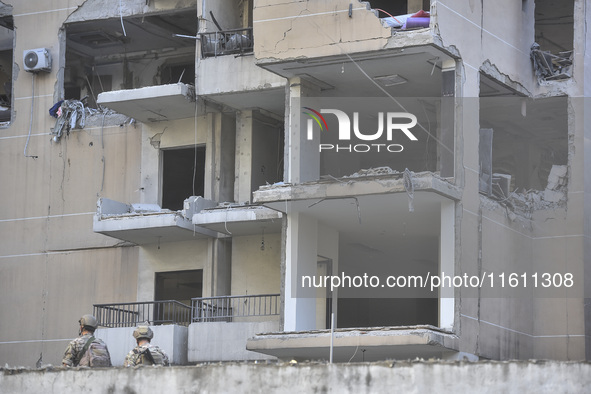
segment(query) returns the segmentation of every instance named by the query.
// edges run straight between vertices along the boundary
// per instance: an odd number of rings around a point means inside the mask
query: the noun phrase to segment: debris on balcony
[[[566,202],[567,196],[567,165],[553,165],[549,174],[546,188],[543,191],[530,189],[530,190],[508,192],[511,181],[511,176],[506,174],[493,174],[493,191],[490,198],[502,206],[506,208],[508,217],[513,221],[519,215],[528,219],[531,219],[533,211],[537,210],[554,208],[562,205]]]
[[[51,115],[57,118],[55,126],[51,132],[54,141],[57,143],[65,132],[67,136],[72,129],[81,129],[85,127],[85,117],[86,119],[85,106],[81,100],[63,100],[63,101],[56,103],[49,111]]]
[[[558,55],[553,54],[549,51],[541,51],[539,44],[534,43],[531,48],[531,56],[538,81],[551,81],[569,79],[572,75],[572,71],[573,51],[559,52]]]
[[[380,167],[366,169],[363,169],[352,174],[344,177],[345,178],[354,178],[364,176],[390,175],[402,174],[400,172],[391,168],[387,166]]]
[[[376,9],[390,16],[381,19],[383,27],[390,27],[394,29],[407,30],[421,28],[428,28],[430,23],[430,13],[422,10],[418,12],[411,14],[407,14],[394,16],[389,14],[381,9]]]
[[[202,33],[200,34],[201,48],[201,53],[203,58],[232,54],[238,55],[253,52],[253,39],[252,28],[246,28],[244,29],[236,29],[214,32]]]

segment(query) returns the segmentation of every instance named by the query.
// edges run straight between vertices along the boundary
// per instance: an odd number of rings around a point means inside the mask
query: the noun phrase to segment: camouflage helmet
[[[95,330],[98,326],[98,323],[96,318],[92,315],[88,314],[82,316],[79,320],[80,325],[84,327],[91,327]]]
[[[133,337],[137,340],[141,338],[145,338],[149,340],[151,340],[152,339],[154,335],[152,330],[151,330],[149,326],[145,325],[146,326],[139,326],[135,329],[133,333]]]

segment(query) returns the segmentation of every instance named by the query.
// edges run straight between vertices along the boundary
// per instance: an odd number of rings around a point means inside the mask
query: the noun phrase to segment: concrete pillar
[[[442,63],[442,98],[440,114],[439,140],[442,142],[439,146],[439,155],[440,161],[439,165],[440,175],[443,177],[454,177],[454,161],[455,109],[455,60],[449,60]]]
[[[251,191],[252,158],[253,130],[253,115],[251,110],[246,110],[237,113],[236,122],[235,180],[234,195],[234,201],[239,202],[251,202],[252,198]]]
[[[216,163],[216,158],[219,154],[215,141],[219,139],[219,128],[218,121],[221,121],[221,116],[217,113],[208,113],[206,117],[207,127],[206,156],[205,162],[204,189],[204,198],[212,200],[216,200],[217,193],[215,193]]]
[[[439,249],[440,253],[439,259],[440,263],[440,273],[450,276],[454,276],[455,256],[455,203],[452,201],[445,201],[441,203],[440,222],[440,245]],[[454,326],[454,315],[455,311],[454,304],[455,301],[453,288],[445,288],[440,291],[439,300],[439,327],[452,330]]]
[[[232,201],[234,197],[234,178],[235,142],[236,125],[233,117],[219,112],[207,114],[207,124],[206,161],[204,193],[204,197],[218,202]]]
[[[317,220],[298,213],[287,214],[287,234],[285,264],[285,276],[284,331],[312,330],[316,328],[316,288],[305,288],[301,287],[302,275],[313,276],[317,274],[317,253],[318,227]]]
[[[301,102],[303,98],[317,93],[312,87],[299,77],[289,78],[286,90],[287,98],[286,103],[285,130],[286,130],[284,155],[285,161],[284,178],[286,182],[295,183],[300,183],[319,179],[320,173],[320,155],[318,149],[320,140],[320,136],[317,132],[311,141],[307,139],[307,133],[303,132],[301,121]]]
[[[318,259],[328,259],[330,262],[330,270],[323,275],[332,275],[336,276],[339,272],[338,268],[339,258],[339,232],[332,228],[321,225],[318,226]],[[334,320],[336,325],[338,314],[338,289],[335,289],[329,296],[331,299],[331,308],[335,318]],[[330,325],[325,325],[325,321],[322,316],[318,313],[317,324],[317,328],[330,328]]]
[[[212,251],[212,270],[212,296],[231,295],[231,272],[232,250],[232,238],[226,238],[224,239],[213,239],[211,243]]]

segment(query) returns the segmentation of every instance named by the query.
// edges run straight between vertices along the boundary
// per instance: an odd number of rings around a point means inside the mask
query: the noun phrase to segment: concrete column
[[[316,288],[301,288],[302,276],[306,275],[313,276],[317,273],[317,250],[318,228],[317,220],[298,213],[287,214],[287,228],[285,282],[284,327],[284,331],[312,330],[316,328]]]
[[[339,232],[333,228],[327,227],[319,224],[318,229],[318,254],[319,258],[329,259],[331,263],[331,271],[324,274],[327,275],[332,275],[336,276],[339,272],[338,268],[339,258]],[[335,326],[337,321],[338,313],[337,307],[338,303],[338,289],[336,289],[329,295],[332,299],[332,305],[331,303],[332,312],[335,316]],[[330,328],[330,325],[326,326],[323,317],[318,314],[317,323],[318,328]]]
[[[287,99],[285,122],[285,131],[286,129],[284,154],[285,160],[284,178],[286,182],[295,183],[300,183],[319,179],[320,171],[320,157],[318,149],[320,140],[318,132],[314,135],[313,140],[307,140],[307,133],[303,132],[301,121],[301,99],[316,93],[312,87],[299,77],[289,78],[286,89]]]
[[[227,238],[225,239],[212,239],[211,246],[212,267],[211,271],[212,275],[212,296],[231,295],[231,272],[232,250],[232,238]]]
[[[208,130],[207,135],[204,197],[218,202],[231,201],[234,197],[234,183],[235,138],[236,127],[233,117],[220,113],[209,113],[207,117]]]
[[[138,193],[138,197],[136,201],[142,203],[157,203],[161,204],[160,195],[159,163],[160,143],[158,138],[158,133],[153,129],[141,123],[139,125],[142,131],[141,164],[141,188]]]
[[[219,154],[215,141],[219,140],[219,121],[221,121],[221,116],[217,113],[208,113],[206,117],[207,127],[206,153],[204,183],[204,198],[212,200],[216,200],[217,194],[215,191],[216,165],[216,158]]]
[[[246,110],[237,113],[236,122],[236,145],[234,201],[239,202],[251,202],[251,188],[253,133],[253,119],[251,110]]]
[[[455,61],[451,60],[443,62],[442,67],[442,98],[440,114],[441,113],[439,133],[439,138],[443,146],[439,145],[439,153],[440,161],[439,165],[440,175],[443,177],[454,177],[454,157],[455,113]]]
[[[441,203],[440,224],[440,254],[439,258],[440,264],[440,273],[450,276],[454,276],[455,256],[455,203],[452,201],[445,201]],[[454,326],[454,315],[455,311],[454,304],[455,301],[453,288],[445,288],[440,291],[439,300],[439,327],[452,330]]]

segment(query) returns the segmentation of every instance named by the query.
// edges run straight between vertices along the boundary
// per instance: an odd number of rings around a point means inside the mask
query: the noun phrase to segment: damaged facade
[[[584,141],[590,128],[585,113],[589,62],[583,55],[589,38],[584,27],[591,16],[582,0],[559,6],[548,0],[503,1],[492,4],[474,1],[373,1],[163,0],[22,2],[6,0],[0,6],[0,85],[6,88],[0,104],[8,113],[2,133],[2,234],[0,268],[0,362],[15,365],[58,365],[67,342],[76,334],[77,318],[92,311],[100,320],[99,335],[111,344],[128,343],[124,350],[109,345],[116,366],[132,346],[131,327],[147,320],[155,328],[155,343],[164,348],[176,364],[226,360],[279,359],[352,361],[427,358],[588,360],[589,313],[585,305],[589,256],[589,168]],[[361,278],[367,274],[386,283],[386,277],[426,278],[428,286],[332,286],[334,279]],[[47,48],[53,62],[49,71],[27,72],[22,55],[35,48]],[[431,286],[445,276],[495,279],[494,286]],[[500,277],[519,274],[517,285],[501,289]],[[551,275],[550,287],[541,285],[544,273]]]

